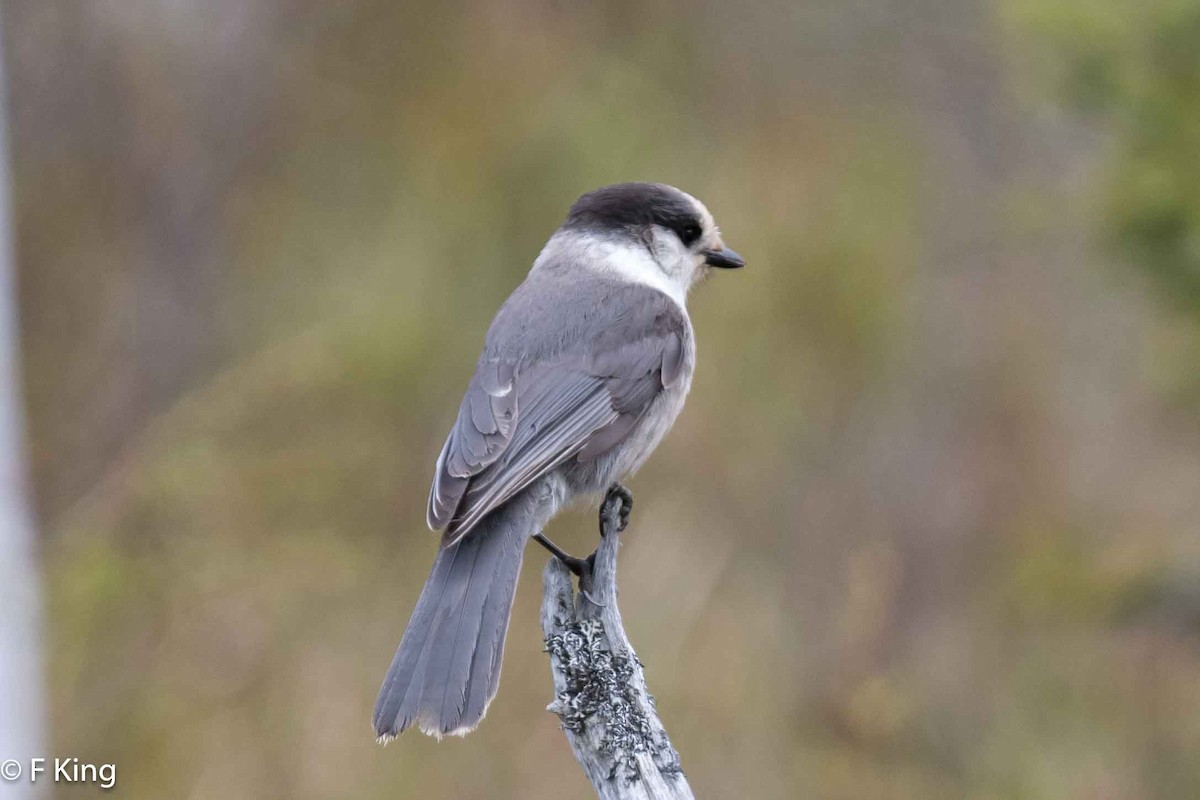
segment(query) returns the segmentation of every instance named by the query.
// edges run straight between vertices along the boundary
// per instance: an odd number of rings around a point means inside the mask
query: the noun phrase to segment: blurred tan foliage
[[[622,604],[661,711],[695,789],[710,797],[1127,799],[1200,797],[1200,441],[1195,408],[1176,391],[1194,377],[1193,339],[1171,304],[1125,280],[1095,243],[1116,235],[1129,262],[1194,288],[1195,168],[1197,34],[1180,1],[1162,4],[1163,31],[1122,2],[677,2],[578,4],[522,0],[417,6],[380,0],[305,5],[294,0],[74,3],[45,0],[7,6],[27,400],[48,581],[54,750],[119,765],[119,792],[133,797],[589,797],[554,719],[536,617],[542,553],[529,550],[497,701],[477,734],[441,744],[411,734],[381,750],[370,735],[370,706],[437,546],[422,524],[431,466],[491,317],[578,193],[620,179],[666,180],[704,198],[750,268],[700,286],[692,304],[701,360],[687,412],[632,486],[638,503],[624,551]],[[594,537],[591,512],[555,521],[555,536],[582,552]],[[1187,230],[1160,243],[1140,221],[1166,201]],[[1062,70],[1097,114],[1059,103]],[[1135,55],[1159,39],[1175,67]]]

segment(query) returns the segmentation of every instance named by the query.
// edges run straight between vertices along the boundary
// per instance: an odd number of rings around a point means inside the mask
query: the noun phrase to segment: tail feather
[[[469,689],[469,668],[481,636],[483,617],[483,603],[491,586],[494,574],[480,574],[479,563],[492,564],[497,537],[488,536],[481,539],[470,555],[467,576],[460,595],[455,598],[455,612],[447,621],[447,631],[439,639],[430,655],[430,660],[441,673],[439,680],[427,682],[422,704],[439,710],[440,728],[451,730],[459,728],[464,702]]]
[[[508,622],[511,612],[514,590],[517,583],[525,541],[506,538],[501,545],[509,552],[501,553],[498,559],[498,567],[488,596],[484,604],[481,631],[499,630],[502,634],[486,639],[481,637],[472,654],[467,694],[464,698],[463,719],[479,721],[486,714],[487,708],[497,691]],[[498,591],[497,587],[511,587],[506,591]]]
[[[537,503],[529,492],[514,498],[485,519],[464,538],[440,551],[380,691],[375,709],[374,727],[381,740],[389,739],[415,725],[432,736],[464,734],[478,725],[498,687],[502,654],[525,543],[538,526]]]

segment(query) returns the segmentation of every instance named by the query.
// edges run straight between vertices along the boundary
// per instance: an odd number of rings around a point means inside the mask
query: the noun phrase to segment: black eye
[[[678,234],[683,244],[690,246],[699,239],[702,231],[699,225],[693,223],[689,223],[679,230]]]

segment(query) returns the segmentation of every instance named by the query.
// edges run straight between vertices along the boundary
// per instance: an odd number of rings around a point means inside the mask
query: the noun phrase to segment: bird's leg
[[[590,571],[591,566],[594,562],[594,554],[586,559],[580,559],[569,554],[540,532],[531,537],[563,563],[576,577],[582,577],[585,571]]]
[[[609,487],[599,510],[599,531],[602,539],[610,536],[614,536],[625,530],[628,524],[633,502],[632,493],[620,483],[614,483]],[[579,578],[579,593],[595,606],[604,607],[608,603],[602,602],[591,594],[593,574],[597,551],[593,551],[591,555],[581,563],[582,570],[574,572]]]
[[[619,483],[614,483],[609,488],[599,510],[599,528],[602,537],[622,532],[627,526],[632,508],[633,497],[630,491]],[[531,537],[566,566],[575,575],[580,578],[591,573],[595,560],[595,552],[583,559],[570,555],[542,533],[538,532]]]
[[[631,492],[620,483],[613,483],[609,488],[599,510],[599,525],[601,536],[606,536],[610,533],[619,533],[624,531],[628,524],[633,504],[633,497]]]

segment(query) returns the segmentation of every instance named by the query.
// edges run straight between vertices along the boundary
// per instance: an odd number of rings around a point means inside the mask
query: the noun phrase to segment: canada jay
[[[429,528],[443,531],[439,552],[380,691],[374,713],[374,728],[384,741],[414,725],[434,737],[465,734],[478,726],[497,690],[504,644],[524,547],[532,536],[552,547],[540,534],[544,525],[570,500],[604,491],[643,463],[677,418],[690,386],[695,360],[693,329],[684,303],[689,290],[713,268],[742,268],[744,259],[725,246],[708,210],[692,196],[663,184],[624,183],[583,194],[538,256],[524,282],[507,299],[492,323],[454,425],[437,460],[427,513]]]

